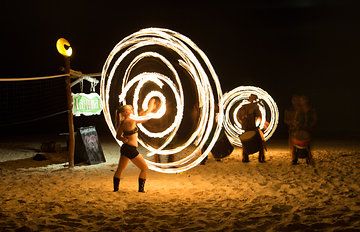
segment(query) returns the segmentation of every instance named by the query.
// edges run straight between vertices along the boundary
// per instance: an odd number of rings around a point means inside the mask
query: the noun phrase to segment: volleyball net
[[[47,119],[59,115],[68,113],[67,105],[65,76],[66,78],[70,74],[62,74],[60,75],[38,77],[18,78],[0,78],[0,130],[6,128],[10,128],[15,126],[27,124],[35,122],[41,122],[41,120]],[[64,121],[64,125],[66,125],[67,121]]]

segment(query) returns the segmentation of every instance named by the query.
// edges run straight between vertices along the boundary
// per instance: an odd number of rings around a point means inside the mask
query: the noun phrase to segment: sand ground
[[[47,160],[37,161],[31,159],[40,151],[41,141],[28,139],[0,141],[0,231],[7,231],[360,231],[360,190],[359,186],[360,148],[359,142],[354,140],[320,140],[314,142],[313,150],[315,166],[306,165],[304,160],[300,160],[300,165],[292,166],[286,140],[269,141],[265,164],[257,163],[257,155],[252,155],[248,164],[241,163],[241,148],[236,148],[231,155],[219,162],[210,157],[206,165],[201,165],[180,174],[166,174],[153,171],[149,171],[144,193],[137,193],[137,182],[138,170],[132,163],[128,166],[121,181],[119,192],[112,192],[112,177],[117,166],[119,146],[111,139],[104,139],[101,143],[106,159],[105,163],[77,166],[71,169],[67,168],[66,155],[63,142],[57,142],[56,152],[44,154]]]

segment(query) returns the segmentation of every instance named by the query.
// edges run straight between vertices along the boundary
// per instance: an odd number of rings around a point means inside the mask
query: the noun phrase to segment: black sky
[[[211,3],[207,2],[197,3],[180,1],[146,2],[136,1],[122,5],[117,1],[107,1],[37,1],[9,2],[2,3],[1,28],[2,32],[1,41],[2,59],[0,73],[0,78],[13,77],[26,77],[58,74],[63,62],[55,47],[56,40],[61,37],[67,38],[75,51],[71,61],[72,68],[87,73],[100,72],[105,61],[113,46],[126,36],[146,27],[162,27],[176,31],[190,38],[206,53],[219,77],[224,92],[243,85],[255,85],[265,90],[277,101],[280,112],[279,135],[285,131],[282,121],[283,111],[289,106],[291,93],[304,93],[309,95],[319,114],[318,133],[322,135],[336,134],[337,136],[356,135],[360,133],[359,118],[359,98],[357,94],[359,85],[360,19],[355,1],[316,0],[272,1],[250,1]]]

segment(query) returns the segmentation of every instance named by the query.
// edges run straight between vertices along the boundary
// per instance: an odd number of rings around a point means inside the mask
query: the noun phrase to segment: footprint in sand
[[[293,207],[290,205],[278,204],[276,204],[272,206],[271,211],[271,212],[276,213],[282,213],[289,212]]]

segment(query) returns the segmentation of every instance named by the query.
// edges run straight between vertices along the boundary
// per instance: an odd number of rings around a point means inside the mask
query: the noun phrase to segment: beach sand
[[[40,150],[41,142],[21,139],[16,139],[0,142],[0,231],[360,231],[360,190],[359,186],[360,146],[359,141],[333,141],[327,140],[315,141],[313,146],[314,166],[307,165],[304,160],[300,160],[300,164],[292,166],[286,140],[268,141],[268,150],[266,154],[266,163],[262,164],[257,162],[257,154],[250,156],[250,163],[241,163],[241,148],[236,148],[232,154],[219,162],[210,155],[206,165],[200,165],[179,174],[166,174],[153,171],[149,171],[144,193],[137,193],[137,180],[139,171],[133,164],[129,164],[121,180],[119,192],[113,192],[112,179],[119,157],[119,147],[113,139],[105,139],[99,138],[106,158],[106,163],[76,166],[69,169],[67,165],[67,155],[62,142],[57,142],[55,152],[45,154],[46,160],[36,161],[32,159]]]

